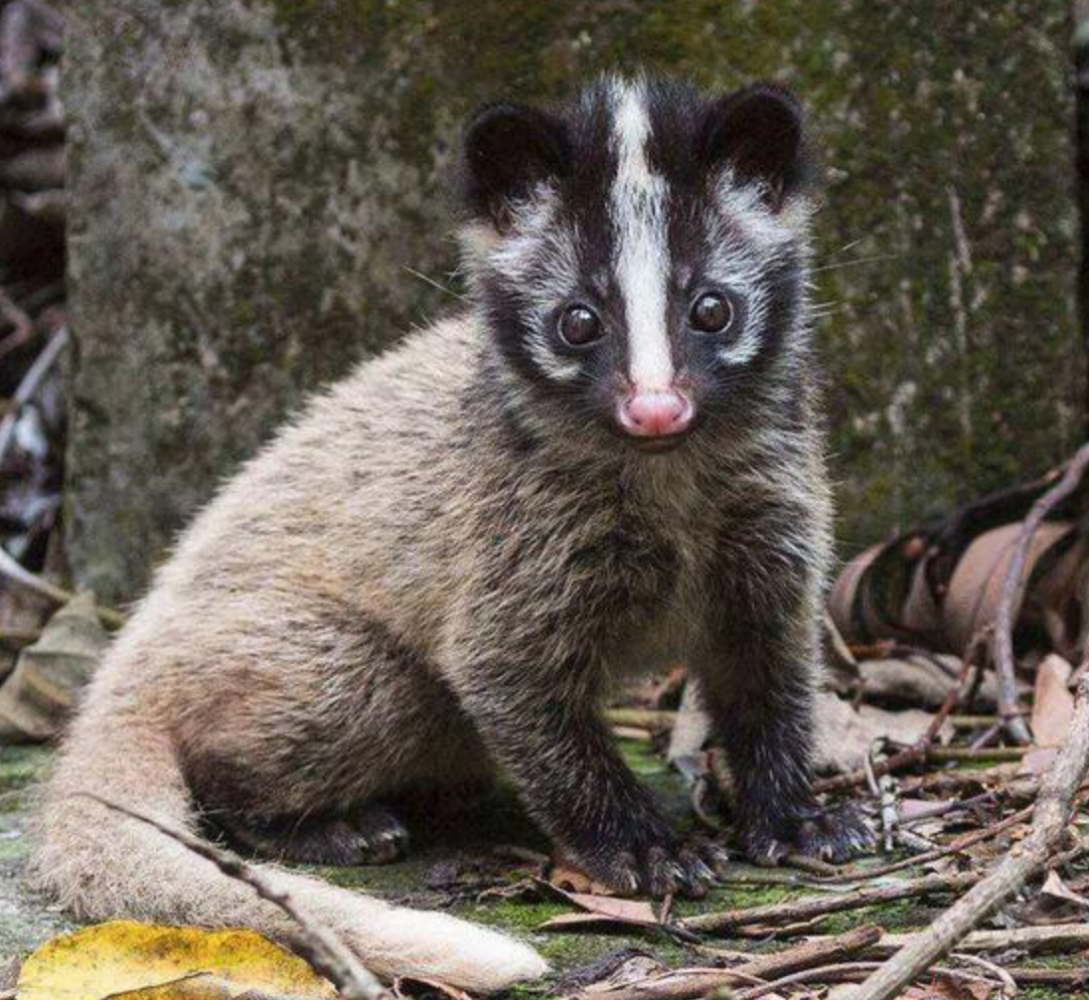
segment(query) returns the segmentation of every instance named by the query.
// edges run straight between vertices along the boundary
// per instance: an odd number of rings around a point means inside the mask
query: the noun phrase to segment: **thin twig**
[[[1019,711],[1012,636],[1014,618],[1022,602],[1026,581],[1022,580],[1031,543],[1037,531],[1050,512],[1077,489],[1089,465],[1089,443],[1085,443],[1073,456],[1060,480],[1036,500],[1022,524],[1004,581],[1000,600],[996,610],[993,647],[993,655],[998,682],[998,713],[1003,720],[1007,734],[1018,743],[1027,744],[1033,739]]]
[[[61,326],[46,344],[25,375],[12,397],[13,407],[0,421],[0,467],[2,465],[8,449],[13,441],[21,409],[35,396],[44,380],[69,342],[68,328]],[[26,569],[0,546],[0,575],[60,603],[65,603],[73,597],[71,593],[47,581]],[[98,612],[103,623],[119,628],[125,620],[117,611],[99,607]]]
[[[803,971],[830,962],[837,962],[875,945],[882,936],[881,929],[874,927],[862,927],[837,936],[807,941],[780,952],[751,957],[742,964],[731,968],[701,968],[673,970],[607,992],[608,1000],[689,1000],[710,995],[720,988],[735,986],[740,982],[763,984],[762,980]],[[592,992],[574,995],[566,1000],[591,1000],[603,994]]]
[[[1076,952],[1089,948],[1089,923],[1072,923],[971,931],[957,946],[958,951],[995,953],[1012,950],[1034,954],[1048,952]],[[877,944],[867,949],[867,954],[882,957],[889,956],[918,941],[923,932],[886,933]]]
[[[782,987],[805,982],[818,983],[855,982],[875,965],[865,961],[833,964],[815,969],[790,974],[749,989],[739,991],[734,994],[734,1000],[757,1000],[761,997],[778,992]]]
[[[853,674],[857,678],[859,674],[859,664],[850,647],[846,642],[830,613],[826,609],[822,616],[822,623],[831,643],[833,649],[842,662],[850,668]]]
[[[841,870],[826,881],[833,882],[852,882],[879,877],[894,873],[958,853],[975,844],[991,839],[1014,826],[1026,821],[1031,817],[1034,807],[1029,806],[996,823],[964,835],[939,848],[925,854],[875,867]]]
[[[1031,832],[1023,842],[1013,847],[999,865],[935,921],[914,941],[886,963],[853,994],[852,1000],[889,1000],[932,963],[955,947],[963,937],[1043,869],[1059,850],[1071,815],[1076,794],[1089,772],[1089,672],[1084,672],[1078,688],[1075,711],[1069,727],[1066,742],[1054,767],[1045,775],[1037,801]]]
[[[709,933],[723,933],[744,925],[798,921],[878,904],[940,893],[960,892],[976,884],[982,876],[975,872],[928,875],[914,879],[906,879],[895,884],[861,888],[840,894],[805,897],[787,902],[717,912],[690,917],[682,921],[682,926],[690,930]]]
[[[69,340],[69,335],[66,327],[61,327],[46,344],[26,373],[12,397],[14,408],[0,420],[0,465],[3,460],[14,436],[20,409],[34,397],[46,376],[56,362]]]
[[[329,980],[345,1000],[389,1000],[389,993],[377,978],[363,967],[331,930],[301,910],[288,893],[278,887],[264,873],[235,856],[183,830],[169,826],[154,818],[92,793],[77,793],[95,801],[109,809],[150,826],[212,863],[227,877],[248,884],[259,897],[275,905],[294,921],[299,931],[296,942],[298,950],[314,969]]]
[[[1000,992],[1000,1000],[1008,1000],[1018,993],[1017,985],[1010,973],[1001,967],[978,956],[965,954],[953,953],[950,957],[960,963],[974,965],[981,968],[999,981],[1002,985]]]
[[[756,987],[738,991],[734,995],[735,1000],[756,1000],[769,994],[776,993],[783,987],[799,983],[848,983],[861,981],[865,975],[876,967],[876,963],[868,962],[850,962],[826,966],[792,974]],[[934,972],[948,978],[968,983],[992,984],[993,980],[956,969],[947,967],[935,967]]]
[[[926,754],[927,759],[937,763],[969,761],[989,761],[1008,762],[1020,760],[1033,749],[1028,746],[998,747],[949,747],[930,747]]]
[[[973,661],[976,652],[983,640],[978,634],[964,654],[956,685],[949,691],[924,733],[912,746],[898,752],[884,760],[872,764],[871,772],[864,768],[847,774],[817,781],[814,785],[815,791],[822,793],[845,791],[866,783],[870,773],[875,777],[880,777],[923,761],[927,758],[945,722],[970,687],[973,671]]]

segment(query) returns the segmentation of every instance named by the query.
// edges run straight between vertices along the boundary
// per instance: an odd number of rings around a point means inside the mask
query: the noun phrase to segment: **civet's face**
[[[466,138],[466,186],[471,217],[463,232],[468,270],[510,362],[535,392],[647,450],[666,450],[686,439],[701,422],[735,418],[775,381],[781,386],[793,338],[805,338],[804,293],[809,180],[799,107],[779,87],[757,86],[714,100],[676,84],[606,77],[588,88],[574,104],[554,114],[511,104],[486,107],[471,121]]]

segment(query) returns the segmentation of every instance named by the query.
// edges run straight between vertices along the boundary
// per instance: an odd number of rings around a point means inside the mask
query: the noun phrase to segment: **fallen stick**
[[[782,987],[800,983],[810,984],[861,983],[878,964],[871,962],[852,962],[832,965],[797,973],[748,989],[737,991],[733,994],[734,1000],[755,1000],[766,995],[778,992]],[[1077,987],[1089,983],[1089,969],[1062,970],[1014,967],[1000,969],[1003,974],[1020,986],[1047,985],[1063,987]],[[993,985],[994,980],[953,968],[937,966],[932,970],[935,974],[969,983],[985,983]]]
[[[597,992],[573,995],[566,1000],[589,1000],[606,997],[610,1000],[690,1000],[709,995],[719,989],[799,972],[831,962],[838,962],[874,945],[883,935],[878,927],[862,927],[840,935],[807,941],[781,952],[758,956],[732,968],[680,969],[601,993]]]
[[[733,1000],[755,1000],[766,995],[778,992],[782,987],[802,983],[824,983],[855,982],[872,967],[872,963],[853,962],[832,964],[820,968],[796,972],[748,989],[738,991],[733,994]]]
[[[847,911],[878,904],[940,893],[959,892],[974,886],[981,876],[975,872],[928,875],[914,879],[906,879],[898,884],[863,888],[835,895],[809,896],[787,902],[718,912],[691,917],[680,922],[685,929],[707,933],[723,933],[737,927],[754,924],[770,924],[803,920],[828,914]]]
[[[1002,862],[908,945],[891,958],[853,993],[852,1000],[888,1000],[934,962],[955,947],[965,936],[1044,868],[1061,847],[1078,789],[1089,773],[1089,671],[1084,671],[1078,688],[1074,715],[1069,726],[1066,742],[1054,766],[1043,779],[1029,836],[1012,849]],[[1088,446],[1084,452],[1089,463]]]
[[[905,776],[901,783],[901,792],[905,797],[920,793],[951,794],[958,795],[967,790],[982,787],[998,792],[1008,801],[1027,802],[1034,801],[1039,787],[1039,779],[1032,775],[1019,776],[1020,764],[997,764],[990,767],[967,770],[938,770],[919,775]]]
[[[1006,733],[1017,742],[1023,744],[1031,743],[1032,737],[1020,712],[1016,684],[1013,644],[1013,621],[1022,603],[1026,581],[1022,580],[1029,550],[1035,534],[1049,513],[1063,500],[1070,496],[1080,484],[1089,465],[1089,442],[1081,446],[1069,462],[1061,479],[1036,500],[1022,524],[1004,581],[1001,596],[996,612],[992,648],[998,683],[998,713],[1002,718]]]
[[[1057,986],[1067,988],[1089,986],[1089,968],[1075,969],[1056,969],[1007,967],[1006,971],[1018,985],[1027,985]]]
[[[247,884],[263,899],[279,907],[298,926],[297,949],[303,958],[320,974],[330,981],[344,1000],[389,1000],[390,994],[376,977],[364,968],[333,932],[299,909],[289,894],[275,885],[265,874],[234,855],[196,837],[186,831],[169,826],[153,818],[91,793],[78,793],[99,803],[107,808],[152,827],[215,865],[227,877]]]
[[[848,644],[847,644],[830,613],[825,609],[822,618],[822,623],[835,653],[850,670],[855,679],[859,679],[859,663]]]
[[[1089,923],[1068,923],[1070,924],[1031,926],[996,930],[979,930],[970,932],[957,946],[957,951],[970,952],[985,952],[1014,949],[1033,953],[1071,951],[1089,948]],[[921,933],[885,933],[877,943],[867,949],[867,955],[888,956],[915,942],[921,937]]]
[[[608,710],[606,714],[608,721],[614,725],[619,726],[638,728],[656,731],[660,730],[671,729],[675,723],[677,715],[676,711],[631,708],[613,708]]]
[[[1034,748],[1027,746],[1003,747],[990,747],[982,746],[977,748],[967,747],[934,747],[929,749],[926,754],[926,760],[938,763],[968,761],[982,761],[1011,762],[1020,760]]]
[[[955,714],[950,717],[950,722],[956,729],[972,729],[988,727],[1001,720],[997,715],[991,715]]]

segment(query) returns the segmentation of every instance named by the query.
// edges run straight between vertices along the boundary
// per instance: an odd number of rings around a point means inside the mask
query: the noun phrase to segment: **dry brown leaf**
[[[815,762],[820,771],[849,772],[862,766],[876,740],[886,738],[903,745],[912,745],[927,731],[933,718],[931,713],[915,710],[893,712],[866,705],[856,710],[850,704],[825,691],[819,695],[816,703],[815,724],[817,739]]]
[[[914,655],[901,658],[866,659],[857,664],[864,683],[863,691],[867,700],[901,703],[920,708],[935,709],[939,708],[951,690],[957,687],[960,658],[944,654],[933,654],[932,656]],[[981,709],[994,707],[997,699],[997,683],[993,675],[988,673],[982,678],[974,697],[974,704]]]
[[[650,903],[645,901],[578,893],[567,893],[567,899],[588,912],[609,917],[618,922],[641,926],[656,926],[659,921]]]
[[[1074,905],[1085,911],[1089,911],[1089,900],[1069,888],[1057,872],[1051,870],[1041,889],[1041,894],[1062,902]]]
[[[1055,654],[1049,654],[1039,665],[1036,672],[1035,697],[1030,724],[1036,745],[1043,747],[1057,747],[1063,744],[1074,710],[1074,698],[1068,686],[1074,670],[1065,659]]]
[[[55,736],[73,707],[78,693],[96,667],[109,640],[96,612],[93,594],[86,593],[75,597],[54,614],[36,642],[21,651],[14,671],[0,689],[0,742],[43,741]]]
[[[650,955],[637,954],[624,961],[605,978],[584,987],[580,992],[589,993],[603,993],[648,980],[667,971],[667,967]]]
[[[616,894],[607,886],[593,880],[585,873],[562,858],[557,858],[554,863],[548,875],[548,883],[565,895],[572,893],[578,893],[596,896],[611,896]]]
[[[1000,601],[1005,579],[1021,530],[1021,523],[1012,523],[990,530],[976,537],[961,557],[950,580],[943,603],[942,611],[945,633],[952,649],[963,650],[977,633],[993,621]],[[1033,536],[1025,562],[1022,581],[1029,582],[1036,566],[1052,547],[1061,542],[1072,528],[1067,522],[1044,522]]]
[[[543,923],[539,929],[569,929],[606,923],[640,927],[658,926],[660,921],[649,902],[587,893],[571,892],[547,882],[550,892],[577,907],[584,912],[561,915]]]
[[[937,974],[928,987],[913,985],[897,996],[897,1000],[987,1000],[994,994],[996,987],[986,982],[969,981],[954,977]]]

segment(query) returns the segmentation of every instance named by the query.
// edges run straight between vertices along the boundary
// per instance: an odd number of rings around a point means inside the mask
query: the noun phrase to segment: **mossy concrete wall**
[[[80,581],[113,602],[138,593],[171,536],[231,468],[254,451],[301,395],[453,302],[413,271],[446,281],[455,260],[447,188],[460,120],[476,103],[495,97],[551,98],[600,68],[647,66],[725,89],[759,76],[788,80],[804,98],[819,128],[828,170],[827,204],[820,217],[818,273],[834,458],[847,549],[889,528],[1056,462],[1082,433],[1082,368],[1072,298],[1078,244],[1072,199],[1067,4],[1056,0],[1008,0],[1001,4],[865,0],[551,0],[543,2],[364,0],[89,0],[71,9],[65,95],[71,119],[71,314],[78,349],[72,406],[68,521],[72,561]]]

